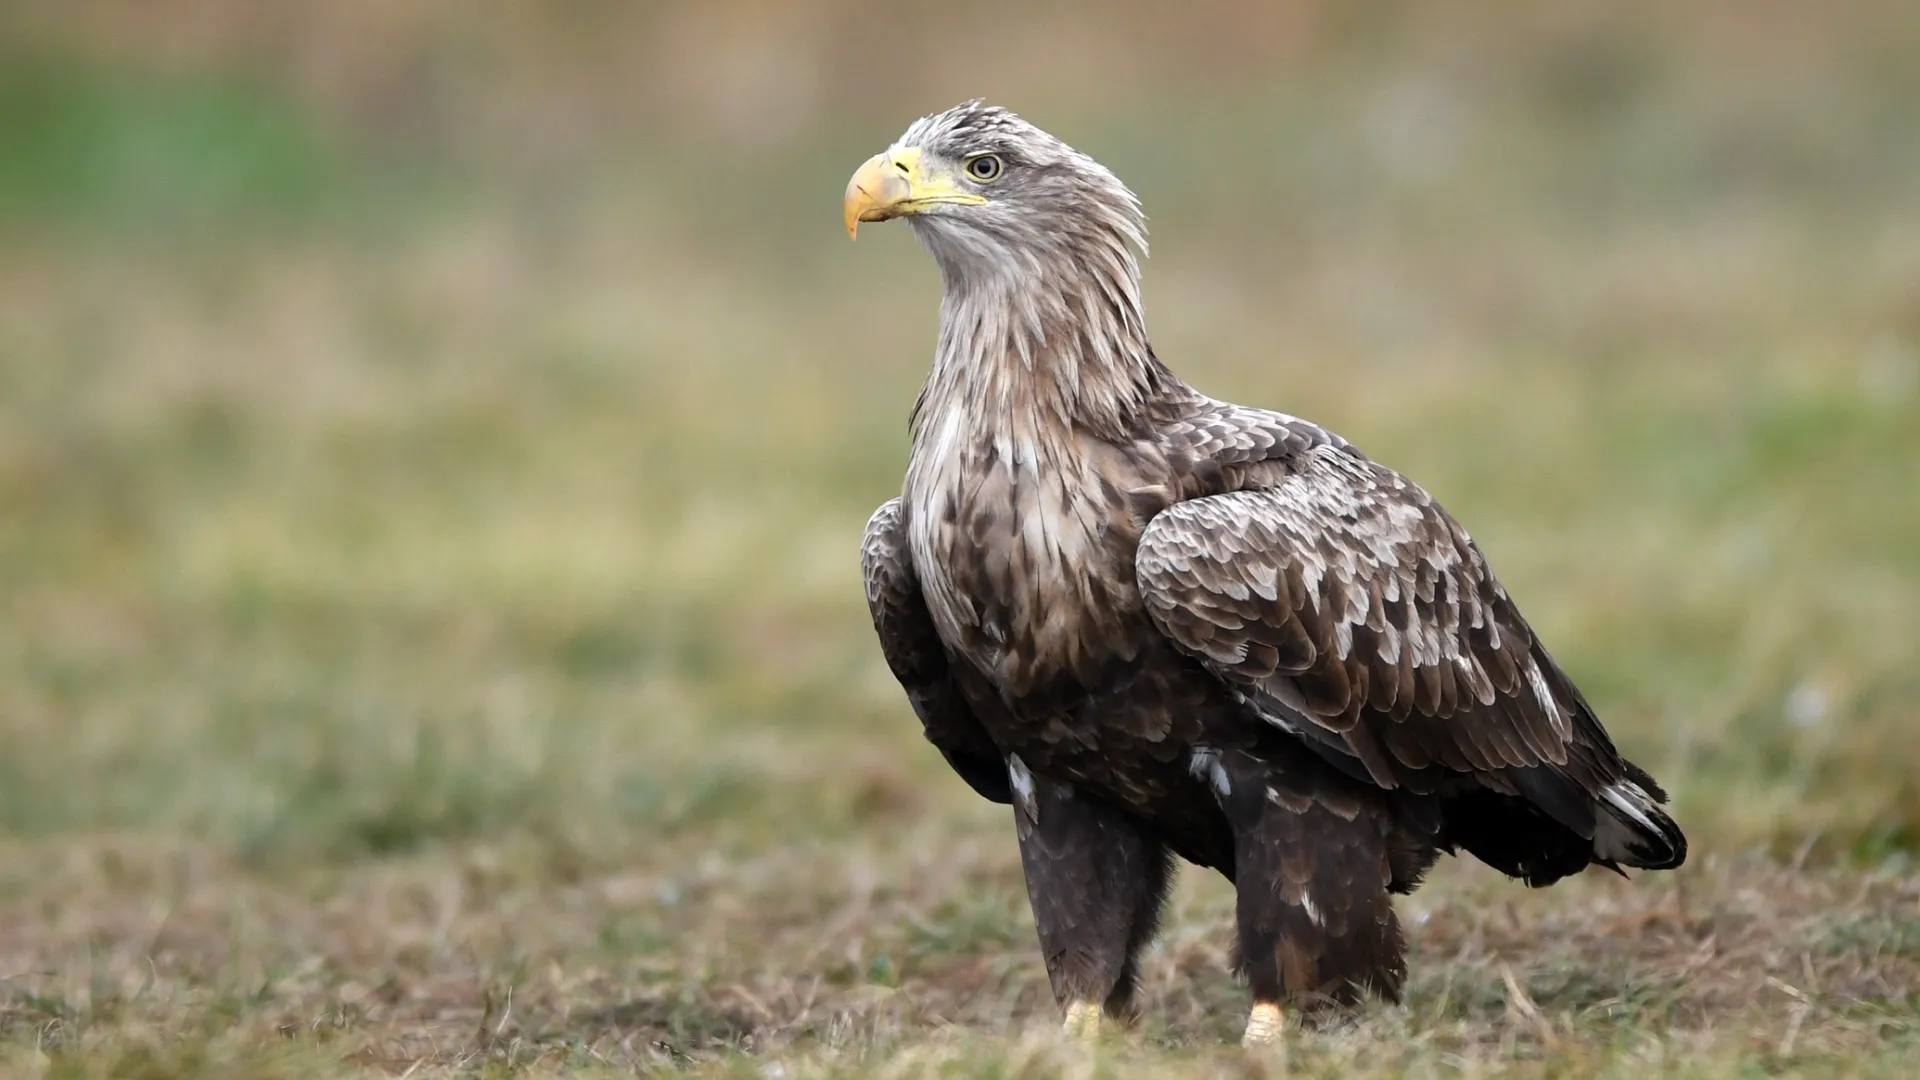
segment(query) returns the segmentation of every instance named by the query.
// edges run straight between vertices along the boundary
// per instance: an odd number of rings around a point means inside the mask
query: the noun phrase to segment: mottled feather
[[[1142,535],[1135,566],[1147,612],[1174,642],[1251,695],[1269,720],[1357,757],[1356,728],[1388,757],[1367,763],[1371,778],[1383,787],[1432,786],[1427,774],[1541,765],[1567,766],[1580,703],[1557,700],[1541,668],[1552,663],[1466,533],[1423,490],[1347,447],[1326,442],[1277,459],[1261,486],[1182,502],[1155,516]]]

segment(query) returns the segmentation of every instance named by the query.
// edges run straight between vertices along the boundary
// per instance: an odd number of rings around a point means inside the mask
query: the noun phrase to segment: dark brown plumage
[[[1652,778],[1619,755],[1584,699],[1539,643],[1465,531],[1419,487],[1306,420],[1212,400],[1183,383],[1154,356],[1140,311],[1137,256],[1145,237],[1136,199],[1105,168],[1010,113],[973,102],[917,122],[848,185],[847,224],[906,216],[940,267],[945,288],[933,369],[913,411],[913,452],[902,494],[875,512],[862,543],[867,595],[884,654],[932,742],[979,795],[1013,806],[1029,893],[1052,984],[1076,1031],[1130,1009],[1138,950],[1152,936],[1175,855],[1221,872],[1237,883],[1240,964],[1256,1000],[1248,1041],[1273,1037],[1281,999],[1349,1001],[1365,989],[1396,997],[1405,973],[1404,946],[1388,893],[1411,891],[1440,852],[1462,850],[1538,886],[1591,866],[1671,868],[1685,859],[1685,842]]]

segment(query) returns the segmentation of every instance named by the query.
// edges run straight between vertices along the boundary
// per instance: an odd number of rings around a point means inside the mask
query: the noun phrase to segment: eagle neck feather
[[[915,403],[911,420],[917,448],[946,428],[948,414],[957,414],[967,435],[994,443],[1015,460],[1027,449],[1072,444],[1079,432],[1113,444],[1137,437],[1154,404],[1183,385],[1155,357],[1145,329],[1140,300],[1138,263],[1125,237],[1116,235],[1017,249],[995,245],[989,254],[973,248],[964,260],[929,240],[941,265],[945,287],[933,367]]]

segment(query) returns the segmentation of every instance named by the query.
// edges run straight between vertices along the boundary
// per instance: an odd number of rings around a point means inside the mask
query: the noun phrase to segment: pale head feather
[[[988,201],[977,205],[935,205],[907,219],[940,268],[944,285],[940,337],[932,373],[915,411],[917,419],[949,408],[964,410],[971,426],[1031,439],[1037,425],[1085,429],[1117,439],[1132,425],[1145,398],[1180,385],[1152,356],[1140,302],[1140,262],[1147,250],[1145,219],[1137,195],[1100,163],[1006,109],[975,100],[913,122],[894,144],[894,149],[914,148]],[[965,161],[981,153],[999,156],[1003,172],[989,183],[972,180],[965,171]]]

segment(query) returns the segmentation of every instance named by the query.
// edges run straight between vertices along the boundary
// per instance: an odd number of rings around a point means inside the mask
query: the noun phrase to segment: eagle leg
[[[1404,942],[1388,893],[1392,872],[1388,841],[1393,828],[1385,793],[1372,790],[1316,760],[1303,756],[1280,763],[1231,752],[1221,758],[1227,790],[1220,799],[1235,835],[1238,967],[1247,980],[1255,1003],[1243,1040],[1250,1044],[1270,1041],[1282,1031],[1280,1002],[1352,1003],[1368,991],[1396,1000],[1405,974]]]
[[[1153,938],[1172,875],[1171,854],[1117,808],[1071,787],[1028,774],[1016,756],[1009,762],[1022,863],[1041,948],[1056,1001],[1066,1010],[1066,1034],[1087,1039],[1097,1034],[1101,1012],[1127,1023],[1133,1019],[1138,953]]]

